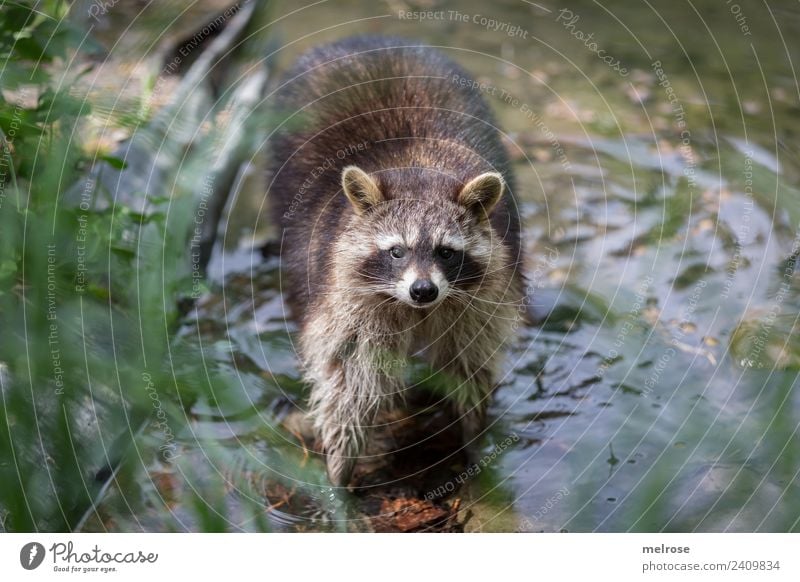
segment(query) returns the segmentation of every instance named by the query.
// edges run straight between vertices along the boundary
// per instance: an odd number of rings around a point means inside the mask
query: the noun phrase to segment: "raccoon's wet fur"
[[[474,446],[482,428],[487,404],[497,378],[503,345],[511,336],[523,304],[519,218],[508,160],[491,112],[465,72],[442,53],[401,38],[357,37],[321,46],[303,55],[282,81],[273,102],[286,119],[271,141],[270,198],[282,232],[283,289],[299,326],[299,352],[305,376],[311,387],[310,409],[332,483],[345,487],[378,410],[402,401],[406,358],[415,355],[428,362],[449,387],[443,399],[461,425],[466,447]]]

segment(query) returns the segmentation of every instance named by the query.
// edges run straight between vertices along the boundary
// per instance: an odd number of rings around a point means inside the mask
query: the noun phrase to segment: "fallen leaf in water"
[[[432,501],[412,498],[398,498],[396,499],[384,499],[381,504],[381,510],[380,514],[371,518],[375,531],[384,532],[452,531],[455,524],[455,513],[457,513],[457,503],[451,507],[434,505]]]

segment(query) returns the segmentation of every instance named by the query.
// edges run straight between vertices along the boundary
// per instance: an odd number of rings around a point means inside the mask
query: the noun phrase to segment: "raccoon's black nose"
[[[434,301],[438,295],[438,288],[431,280],[421,279],[417,279],[411,286],[409,292],[412,300],[418,303],[428,303]]]

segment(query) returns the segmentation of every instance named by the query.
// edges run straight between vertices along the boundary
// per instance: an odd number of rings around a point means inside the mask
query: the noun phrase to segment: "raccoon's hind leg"
[[[491,394],[494,388],[493,375],[485,370],[479,369],[464,372],[453,377],[456,385],[450,395],[451,408],[459,424],[463,443],[471,461],[477,451],[481,434],[485,426],[487,410]]]
[[[485,356],[467,348],[457,353],[448,349],[438,350],[432,363],[438,372],[444,376],[447,387],[446,396],[454,418],[458,421],[464,447],[471,463],[476,455],[482,430],[485,426],[487,409],[495,384],[495,369],[496,362],[493,358],[487,361]]]

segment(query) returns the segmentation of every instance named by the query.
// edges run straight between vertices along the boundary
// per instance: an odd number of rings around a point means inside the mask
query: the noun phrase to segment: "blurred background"
[[[76,1],[0,1],[0,531],[800,531],[799,439],[800,175],[800,87],[798,80],[800,9],[795,1],[755,2],[493,1],[270,2]],[[278,231],[265,216],[267,184],[264,170],[271,132],[284,121],[269,106],[276,80],[303,50],[322,42],[360,33],[398,34],[439,48],[474,74],[497,117],[514,164],[525,225],[529,288],[537,325],[521,325],[493,404],[478,466],[469,475],[447,420],[425,407],[386,420],[356,476],[360,488],[353,495],[331,487],[301,418],[307,393],[299,377],[293,343],[294,326],[285,317],[274,241]]]

